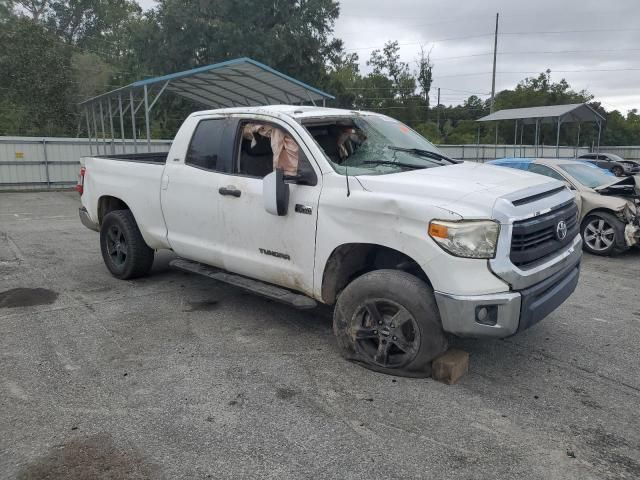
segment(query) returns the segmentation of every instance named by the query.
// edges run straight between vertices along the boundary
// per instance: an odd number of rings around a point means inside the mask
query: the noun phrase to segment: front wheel
[[[103,259],[105,264],[113,276],[120,279],[130,279],[146,275],[152,267],[154,256],[154,250],[147,246],[141,234],[133,215],[130,210],[117,210],[107,214],[102,223],[100,233],[100,243]]]
[[[605,212],[599,212],[588,215],[583,222],[581,231],[583,240],[584,249],[590,253],[603,256],[611,255],[617,252],[623,251],[627,248],[624,241],[624,224],[614,216]]]
[[[399,376],[426,377],[431,375],[431,361],[446,350],[447,345],[433,292],[426,283],[409,273],[393,270],[378,270],[363,275],[352,282],[339,295],[334,311],[333,326],[338,343],[345,358],[359,363],[369,369]]]

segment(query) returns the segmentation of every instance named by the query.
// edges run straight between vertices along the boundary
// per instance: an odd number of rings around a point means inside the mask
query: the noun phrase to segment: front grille
[[[572,242],[577,234],[579,229],[577,216],[578,212],[576,203],[572,201],[556,208],[548,213],[532,218],[514,222],[513,227],[510,258],[513,264],[521,267],[526,266],[551,255]],[[559,239],[556,232],[558,225],[563,219],[566,223],[567,233],[563,240]]]

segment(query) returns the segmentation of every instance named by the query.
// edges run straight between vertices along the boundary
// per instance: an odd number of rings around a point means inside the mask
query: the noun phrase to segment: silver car
[[[640,162],[632,160],[626,160],[616,154],[608,153],[592,153],[582,155],[578,158],[589,162],[601,168],[608,170],[618,177],[640,174]]]
[[[609,255],[623,251],[631,247],[640,245],[640,177],[617,178],[605,171],[586,162],[571,160],[541,159],[510,158],[495,160],[489,163],[533,172],[563,181],[575,194],[578,207],[584,249],[592,254]]]

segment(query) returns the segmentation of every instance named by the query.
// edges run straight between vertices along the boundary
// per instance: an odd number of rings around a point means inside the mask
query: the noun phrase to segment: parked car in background
[[[591,253],[599,255],[608,255],[626,250],[631,247],[640,245],[640,177],[630,177],[618,179],[606,171],[587,162],[568,160],[509,158],[487,162],[492,164],[525,170],[543,175],[563,181],[574,192],[579,210],[580,230],[583,240],[583,248]]]
[[[632,160],[626,160],[616,154],[608,153],[590,153],[579,156],[579,158],[599,167],[610,171],[615,175],[619,177],[627,175],[634,175],[640,173],[640,162]]]

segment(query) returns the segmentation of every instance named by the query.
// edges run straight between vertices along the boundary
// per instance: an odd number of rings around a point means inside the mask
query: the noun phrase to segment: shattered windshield
[[[340,174],[359,175],[372,175],[394,173],[408,170],[429,168],[457,163],[449,159],[432,144],[419,134],[402,123],[388,117],[373,115],[361,115],[350,117],[342,117],[330,121],[324,118],[304,125],[325,153],[335,171]]]
[[[612,183],[616,179],[605,173],[599,169],[593,168],[586,165],[576,164],[561,164],[560,168],[565,171],[581,184],[589,188],[595,188]]]

